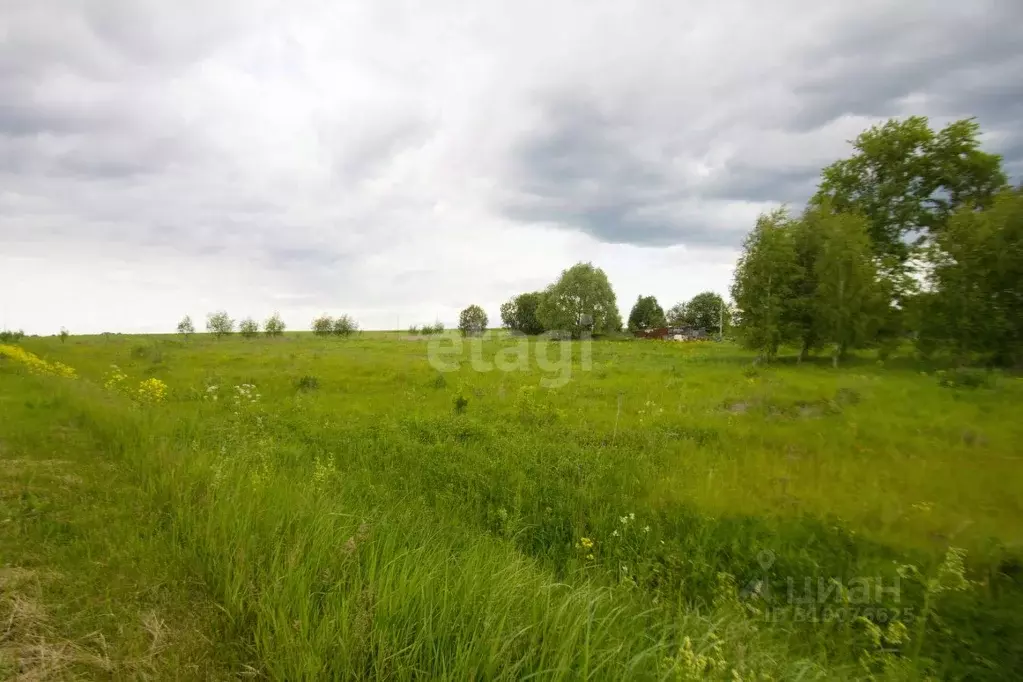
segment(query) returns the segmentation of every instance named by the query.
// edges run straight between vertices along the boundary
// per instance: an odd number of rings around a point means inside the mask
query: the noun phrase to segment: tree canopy
[[[459,318],[459,329],[463,336],[481,335],[487,328],[488,320],[488,316],[481,306],[472,304],[461,311]]]
[[[654,296],[639,296],[630,313],[628,323],[628,330],[632,332],[654,329],[666,326],[666,320],[664,312]]]
[[[604,334],[621,330],[622,323],[615,296],[605,272],[589,263],[580,263],[562,272],[557,282],[545,289],[538,311],[538,319],[545,329],[569,333],[577,339],[585,332]]]
[[[510,329],[529,335],[541,334],[545,330],[538,317],[538,311],[543,296],[543,292],[526,292],[515,297],[501,306],[502,325]]]
[[[926,117],[915,116],[902,120],[893,119],[864,131],[853,143],[855,154],[826,167],[813,203],[829,200],[836,211],[861,213],[868,222],[868,231],[875,254],[887,259],[890,268],[899,268],[912,256],[912,243],[933,237],[941,231],[952,214],[962,206],[987,207],[1006,183],[1000,156],[982,151],[979,142],[980,126],[972,119],[957,120],[936,133],[932,130]]]

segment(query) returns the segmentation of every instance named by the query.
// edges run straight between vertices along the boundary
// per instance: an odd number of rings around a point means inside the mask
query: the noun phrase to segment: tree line
[[[924,355],[945,349],[963,360],[1020,365],[1023,355],[1023,190],[1009,187],[999,156],[980,150],[978,125],[971,119],[957,121],[935,132],[924,117],[913,117],[872,127],[853,141],[854,154],[823,169],[817,192],[798,216],[784,208],[761,215],[744,242],[731,293],[736,306],[738,340],[767,359],[775,358],[782,346],[796,346],[799,360],[816,350],[829,349],[835,364],[853,348],[876,347],[883,356],[909,338]]]
[[[732,304],[709,290],[664,311],[654,296],[639,296],[628,317],[628,331],[687,326],[722,335],[726,332],[769,361],[785,346],[795,347],[798,359],[828,348],[835,364],[853,348],[877,348],[882,358],[910,338],[923,355],[946,350],[962,360],[1023,365],[1023,187],[1010,188],[999,156],[980,150],[980,128],[972,118],[957,121],[936,132],[925,117],[912,117],[872,127],[855,138],[853,155],[823,168],[817,191],[798,215],[785,207],[761,215],[743,243],[731,290]],[[605,272],[591,263],[579,263],[563,271],[557,280],[542,290],[519,294],[500,306],[502,326],[523,334],[560,333],[573,338],[614,334],[624,329],[616,298]],[[312,322],[314,334],[348,336],[359,328],[348,314],[335,318],[323,315]],[[458,328],[464,336],[483,333],[490,321],[482,307],[472,304],[460,312]],[[208,316],[206,329],[218,337],[234,332],[234,321],[223,311]],[[273,337],[284,332],[284,324],[276,313],[263,324],[264,333]],[[259,324],[247,317],[238,327],[245,337],[259,334]],[[411,334],[441,333],[445,327],[441,323],[408,328]],[[178,326],[179,333],[195,332],[188,316]]]

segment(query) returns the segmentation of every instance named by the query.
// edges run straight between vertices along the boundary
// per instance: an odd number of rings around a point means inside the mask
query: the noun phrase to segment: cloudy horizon
[[[797,208],[812,194],[821,167],[850,153],[849,139],[889,117],[926,115],[936,127],[958,118],[977,117],[985,150],[1001,154],[1011,181],[1023,178],[1023,48],[1017,40],[1023,5],[1007,0],[828,3],[672,2],[549,1],[456,3],[379,0],[359,2],[239,0],[160,2],[133,0],[0,0],[0,271],[4,276],[0,326],[33,333],[170,332],[186,313],[201,327],[207,312],[220,309],[261,320],[278,310],[291,329],[305,329],[318,313],[349,313],[367,330],[457,320],[458,310],[477,302],[497,325],[500,304],[520,292],[540,289],[576,262],[589,260],[607,272],[624,316],[638,295],[654,295],[665,308],[708,288],[727,295],[740,243],[760,213],[786,203]]]

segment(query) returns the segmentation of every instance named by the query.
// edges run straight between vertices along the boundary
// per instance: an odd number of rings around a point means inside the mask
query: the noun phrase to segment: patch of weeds
[[[838,388],[833,403],[853,405],[860,403],[862,399],[860,392],[855,389],[846,387]]]
[[[444,389],[447,385],[447,381],[443,373],[438,372],[431,384],[434,389]]]
[[[757,367],[753,366],[749,366],[743,369],[743,376],[748,379],[756,379],[760,377],[760,371]]]
[[[705,427],[686,425],[673,425],[664,431],[664,435],[669,438],[681,440],[689,440],[701,447],[704,447],[717,442],[720,440],[720,435],[716,429]]]
[[[461,395],[457,395],[454,400],[454,410],[455,414],[463,414],[466,410],[469,400]]]
[[[320,385],[317,376],[305,375],[295,381],[295,386],[297,390],[304,391],[310,391],[318,389]]]
[[[994,388],[996,383],[994,373],[985,370],[966,368],[961,368],[950,371],[940,370],[936,373],[939,386],[950,388]]]

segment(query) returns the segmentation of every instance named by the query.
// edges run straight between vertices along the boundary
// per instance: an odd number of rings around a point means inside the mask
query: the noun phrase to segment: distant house
[[[681,326],[670,329],[670,339],[677,341],[685,341],[704,340],[710,337],[704,328],[699,328],[691,326]]]
[[[646,330],[637,330],[634,334],[635,338],[652,339],[659,339],[663,340],[668,338],[670,334],[670,328],[665,327]]]
[[[634,332],[635,338],[679,341],[684,341],[703,340],[709,338],[709,336],[705,329],[688,326],[679,326],[677,327],[665,327],[646,330],[641,330]]]

